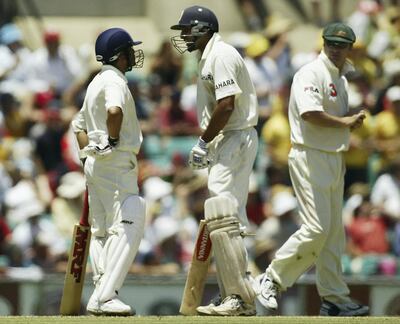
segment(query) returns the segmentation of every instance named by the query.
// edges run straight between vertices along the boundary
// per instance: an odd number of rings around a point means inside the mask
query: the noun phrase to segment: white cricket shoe
[[[103,303],[100,303],[99,307],[101,314],[101,315],[112,316],[124,316],[135,315],[130,306],[125,304],[120,300],[118,298],[114,297],[114,298]]]
[[[210,304],[205,306],[200,306],[196,308],[197,312],[201,315],[215,315],[214,308],[222,303],[222,298],[220,294],[211,299]]]
[[[272,278],[266,273],[262,273],[256,277],[253,283],[253,289],[255,290],[258,301],[266,308],[273,311],[277,310],[278,306],[277,300],[280,294],[280,289],[278,284],[274,282]]]
[[[101,313],[99,305],[97,298],[97,296],[93,293],[90,298],[88,302],[87,307],[86,309],[88,313],[95,315],[101,315]]]
[[[254,304],[248,304],[243,301],[240,296],[236,295],[230,295],[225,298],[220,305],[213,308],[214,315],[229,316],[252,316],[256,315],[256,308]]]
[[[323,300],[320,310],[320,316],[367,316],[369,313],[369,307],[364,305],[359,304],[352,302],[341,304],[337,304],[327,301],[328,300]]]

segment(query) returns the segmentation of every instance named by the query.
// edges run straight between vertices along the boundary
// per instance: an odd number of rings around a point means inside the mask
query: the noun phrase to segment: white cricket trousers
[[[102,237],[115,232],[115,227],[121,222],[121,207],[128,196],[134,195],[138,195],[137,175],[138,169],[136,155],[130,152],[123,152],[116,150],[109,155],[104,157],[97,157],[89,156],[86,161],[84,169],[87,181],[89,193],[89,219],[91,226],[92,235]]]
[[[282,290],[292,286],[299,277],[315,263],[316,267],[316,284],[320,296],[332,302],[349,302],[349,290],[342,277],[341,258],[345,245],[345,234],[342,219],[342,212],[345,166],[342,153],[331,153],[296,145],[290,151],[288,161],[290,175],[299,206],[299,212],[302,223],[301,227],[296,231],[276,253],[275,257],[266,271],[281,286]]]
[[[218,135],[212,143],[210,148],[211,164],[209,169],[208,188],[211,196],[226,196],[232,199],[238,205],[238,216],[239,220],[243,226],[247,226],[248,222],[246,210],[246,205],[248,196],[249,180],[256,156],[258,148],[258,137],[254,126],[243,130],[228,131]]]

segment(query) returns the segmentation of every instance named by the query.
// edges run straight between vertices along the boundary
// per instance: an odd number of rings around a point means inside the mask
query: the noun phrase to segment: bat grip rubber
[[[81,216],[79,223],[80,225],[85,226],[89,226],[88,216],[89,214],[88,196],[88,189],[86,188],[84,195],[84,199],[82,211]]]

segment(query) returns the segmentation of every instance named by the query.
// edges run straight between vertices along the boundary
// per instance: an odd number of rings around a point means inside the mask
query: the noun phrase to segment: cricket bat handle
[[[88,194],[88,189],[87,186],[84,195],[84,199],[82,211],[79,223],[82,226],[90,226],[89,223],[89,213]]]

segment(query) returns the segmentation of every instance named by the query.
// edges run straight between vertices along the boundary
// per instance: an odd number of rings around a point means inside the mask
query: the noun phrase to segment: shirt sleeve
[[[236,68],[237,65],[234,58],[235,57],[219,56],[215,60],[214,65],[214,69],[213,73],[214,77],[215,91],[216,100],[218,100],[230,96],[243,93],[238,84]]]
[[[323,106],[323,90],[320,84],[317,79],[316,75],[311,71],[303,71],[296,75],[293,81],[292,90],[294,92],[296,104],[298,108],[300,115],[306,112],[311,111],[324,111]]]
[[[121,108],[122,111],[124,111],[125,102],[125,98],[123,89],[118,83],[114,82],[110,83],[105,84],[104,90],[105,96],[105,106],[107,110],[112,107],[117,107]]]
[[[86,122],[84,112],[86,101],[85,101],[80,111],[76,114],[71,123],[71,127],[74,133],[76,133],[87,130]]]

